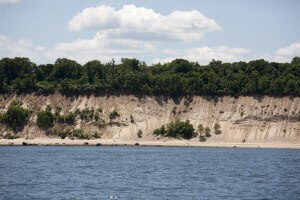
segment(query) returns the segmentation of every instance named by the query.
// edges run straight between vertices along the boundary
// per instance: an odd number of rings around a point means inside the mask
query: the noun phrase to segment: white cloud
[[[250,53],[250,50],[242,48],[233,48],[225,46],[215,47],[209,47],[205,46],[205,47],[185,49],[176,53],[172,50],[171,52],[173,56],[168,58],[163,58],[161,59],[157,58],[152,61],[154,63],[160,62],[164,63],[169,62],[177,58],[181,58],[194,62],[198,62],[201,64],[208,64],[212,59],[224,61],[222,62],[232,62],[236,61],[245,60],[244,55]],[[169,51],[164,49],[163,53],[168,53]]]
[[[249,54],[249,50],[241,48],[231,48],[226,46],[216,47],[210,47],[192,48],[180,50],[170,49],[165,49],[160,51],[156,50],[150,43],[126,39],[110,39],[104,34],[97,33],[95,37],[91,39],[78,39],[72,42],[67,42],[57,43],[55,46],[47,48],[33,44],[30,40],[23,39],[16,41],[12,40],[0,34],[0,58],[5,57],[28,57],[33,61],[38,63],[53,62],[58,58],[62,58],[63,57],[75,60],[82,64],[86,63],[88,61],[96,59],[105,62],[111,61],[112,57],[118,60],[125,57],[130,58],[134,57],[143,60],[147,56],[159,53],[162,57],[153,60],[152,63],[165,62],[169,62],[177,58],[181,58],[196,62],[197,61],[202,64],[207,64],[213,59],[229,62],[244,60],[243,55]]]
[[[293,58],[293,57],[300,56],[300,43],[295,42],[289,45],[290,46],[280,48],[278,49],[273,53],[267,53],[259,55],[257,55],[257,54],[251,57],[252,60],[257,59],[264,59],[271,62],[275,62],[282,63],[291,62]]]
[[[53,49],[46,52],[45,54],[46,58],[55,59],[59,57],[64,57],[77,60],[78,62],[83,63],[92,60],[97,59],[105,62],[109,61],[113,58],[119,59],[123,57],[134,57],[143,54],[150,53],[155,49],[151,44],[139,42],[139,41],[124,39],[110,39],[104,34],[97,33],[95,37],[91,39],[78,39],[72,42],[62,43],[57,43]]]
[[[41,51],[43,51],[44,47],[39,46],[35,46],[31,41],[26,39],[22,39],[17,41],[14,41],[3,35],[0,35],[0,57],[27,57],[33,60],[39,60],[41,55],[40,54]]]
[[[117,60],[126,57],[131,58],[150,53],[154,51],[154,47],[150,44],[138,41],[130,40],[126,39],[110,39],[103,35],[97,33],[95,37],[91,39],[78,39],[72,42],[66,42],[58,43],[52,47],[47,47],[39,46],[34,44],[29,40],[23,39],[16,41],[10,39],[4,35],[0,35],[0,59],[4,57],[28,57],[33,61],[39,63],[45,63],[54,62],[57,58],[61,58],[63,57],[75,60],[82,64],[86,63],[88,61],[96,59],[106,62],[111,61],[112,57]]]
[[[79,31],[85,29],[92,29],[104,31],[111,37],[146,40],[160,40],[165,41],[165,40],[188,41],[197,41],[202,39],[205,32],[210,31],[218,31],[222,30],[221,26],[215,22],[215,20],[208,18],[198,11],[194,10],[190,11],[175,11],[167,15],[162,15],[153,11],[154,10],[141,7],[137,7],[134,5],[124,5],[120,10],[116,10],[112,7],[103,5],[102,6],[86,8],[71,19],[69,23],[69,28],[74,31]]]
[[[300,43],[292,43],[292,44],[286,47],[278,49],[276,52],[277,55],[284,56],[300,56]]]
[[[19,0],[0,0],[0,4],[13,3],[18,3],[21,1]]]

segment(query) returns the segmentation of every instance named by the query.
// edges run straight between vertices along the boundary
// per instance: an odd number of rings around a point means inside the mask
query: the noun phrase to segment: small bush
[[[63,109],[59,106],[56,106],[56,112],[59,112],[59,114],[62,110]]]
[[[221,127],[217,122],[214,126],[215,134],[217,134],[218,135],[222,133],[220,129]]]
[[[142,131],[140,129],[137,134],[138,138],[142,138]]]
[[[156,129],[154,130],[153,134],[158,136],[159,135],[164,136],[168,133],[167,132],[164,125],[162,126],[160,127],[162,128]]]
[[[49,106],[48,108],[48,105],[45,111],[39,111],[37,114],[37,123],[40,128],[44,128],[46,129],[52,127],[54,124],[54,120],[55,118],[51,111],[51,107]]]
[[[74,113],[76,115],[80,115],[81,113],[80,109],[78,108],[77,108]]]
[[[66,137],[71,135],[71,131],[68,129],[64,130],[57,131],[55,129],[55,132],[54,133],[62,139],[65,139]]]
[[[5,113],[1,115],[1,121],[5,123],[11,128],[15,131],[18,128],[22,128],[28,122],[31,111],[27,109],[22,108],[20,105],[14,102],[13,102]]]
[[[69,130],[71,129],[66,129],[64,130],[57,131],[53,132],[58,136],[62,138],[60,139],[66,139],[64,138],[68,137],[72,140],[76,139],[74,138],[81,139],[88,139],[88,140],[92,138],[92,135],[90,133],[86,133],[81,129],[77,129]],[[100,136],[99,134],[95,132],[93,136],[96,138],[100,138]]]
[[[74,113],[70,112],[71,113],[67,113],[64,117],[64,122],[68,124],[74,124],[75,120],[75,116]]]
[[[94,116],[94,110],[91,109],[90,111],[88,108],[86,108],[79,113],[81,114],[79,114],[81,119],[84,120],[92,120]]]
[[[58,114],[56,117],[57,122],[61,123],[65,123],[65,120],[63,115]]]
[[[167,129],[165,130],[164,126],[163,126],[159,129],[154,130],[153,134],[158,135],[160,135],[175,138],[179,138],[190,139],[197,136],[197,132],[195,132],[193,127],[191,123],[190,125],[189,119],[184,122],[182,122],[178,120],[174,121],[176,122],[171,122],[171,123],[167,125]]]
[[[205,142],[207,140],[205,136],[200,135],[199,139],[200,141],[201,142]]]
[[[109,118],[112,120],[120,116],[120,114],[115,110],[113,111],[109,114]]]
[[[206,127],[204,131],[206,136],[207,137],[211,137],[211,133],[210,135],[211,129],[208,127]]]
[[[201,136],[204,131],[204,128],[202,124],[199,124],[197,128],[198,133],[199,133]]]
[[[72,131],[72,135],[77,138],[81,139],[85,139],[84,131],[81,129],[75,129]]]
[[[93,136],[96,140],[97,139],[101,138],[101,136],[98,132],[94,132]]]

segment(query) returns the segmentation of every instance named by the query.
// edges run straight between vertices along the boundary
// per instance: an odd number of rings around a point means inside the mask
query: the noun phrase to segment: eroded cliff
[[[73,126],[61,124],[61,125],[56,124],[53,129],[73,128],[96,132],[100,134],[102,138],[112,138],[118,140],[129,140],[137,138],[137,131],[142,130],[142,139],[149,140],[157,140],[157,138],[152,134],[153,130],[162,126],[176,119],[184,120],[189,119],[196,130],[199,124],[203,124],[204,127],[208,127],[212,130],[211,137],[207,138],[207,141],[238,142],[300,142],[300,97],[293,98],[285,97],[281,98],[267,97],[245,97],[241,96],[237,98],[227,96],[216,98],[196,96],[192,97],[184,97],[174,98],[166,96],[139,96],[129,95],[77,96],[67,97],[57,93],[52,95],[45,96],[33,95],[0,95],[0,108],[3,113],[14,99],[20,99],[23,104],[22,106],[33,110],[29,122],[22,131],[18,133],[22,137],[50,137],[48,132],[38,127],[36,122],[37,118],[37,113],[40,109],[44,109],[46,105],[50,105],[54,108],[58,106],[62,108],[62,113],[73,112],[77,109],[82,110],[86,108],[95,110],[101,108],[100,122],[81,120],[78,116]],[[221,124],[221,135],[214,134],[213,128],[216,123]],[[111,120],[108,116],[114,109],[121,115],[115,119]],[[2,123],[0,130],[0,134],[7,134],[8,128]],[[199,138],[195,138],[192,140],[199,140]]]

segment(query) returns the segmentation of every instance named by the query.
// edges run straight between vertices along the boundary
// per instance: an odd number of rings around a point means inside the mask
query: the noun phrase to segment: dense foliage
[[[122,59],[120,64],[108,63],[104,64],[99,61],[91,61],[82,66],[75,61],[67,59],[57,59],[54,64],[47,64],[37,65],[26,58],[15,58],[4,58],[0,60],[0,93],[22,93],[26,92],[49,93],[58,90],[63,93],[114,92],[125,92],[134,93],[157,94],[182,95],[187,94],[210,95],[250,95],[257,94],[281,96],[287,95],[300,96],[300,58],[296,57],[289,63],[282,63],[268,62],[264,60],[256,60],[248,62],[223,63],[220,61],[213,61],[206,65],[201,65],[181,59],[177,59],[167,64],[156,64],[150,67],[143,62],[133,59]]]
[[[167,127],[166,129],[164,125],[159,129],[154,130],[153,134],[158,135],[165,136],[163,137],[179,138],[190,139],[197,136],[197,132],[195,132],[195,131],[192,124],[190,124],[189,120],[187,120],[184,122],[182,122],[178,120],[174,121],[176,122],[172,122],[167,125]]]
[[[2,123],[5,123],[11,128],[15,131],[20,128],[21,130],[25,124],[26,125],[29,119],[30,113],[31,113],[30,110],[22,108],[18,103],[13,102],[5,113],[2,113],[0,118]]]
[[[46,110],[44,111],[42,110],[37,113],[37,123],[40,128],[44,128],[47,129],[53,126],[54,124],[55,116],[52,114],[50,105],[47,105]]]

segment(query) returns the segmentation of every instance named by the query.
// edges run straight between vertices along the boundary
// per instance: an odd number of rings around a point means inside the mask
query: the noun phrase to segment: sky
[[[213,59],[225,62],[248,61],[258,59],[280,62],[290,62],[293,57],[300,56],[300,0],[294,0],[144,0],[10,0],[0,0],[0,58],[7,57],[27,57],[38,64],[54,63],[57,58],[69,58],[83,64],[91,60],[99,60],[104,63],[110,61],[114,58],[117,62],[122,58],[136,58],[149,64],[169,62],[176,58],[181,58],[202,64],[207,64]]]

